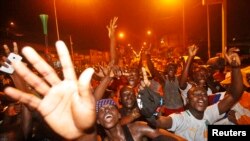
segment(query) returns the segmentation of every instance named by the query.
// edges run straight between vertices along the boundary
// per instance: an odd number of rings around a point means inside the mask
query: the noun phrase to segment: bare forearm
[[[166,129],[168,129],[172,127],[172,118],[168,116],[167,117],[165,116],[160,116],[156,121],[156,127]]]
[[[186,63],[182,73],[181,78],[179,84],[181,89],[185,89],[188,76],[189,69],[192,61],[194,57],[195,56],[189,56]]]
[[[110,47],[111,61],[111,63],[112,61],[115,65],[117,61],[115,60],[117,60],[116,53],[116,41],[114,35],[113,35],[110,40]]]
[[[108,76],[107,76],[105,77],[104,78],[95,90],[94,95],[96,99],[96,100],[100,100],[103,96],[107,87],[111,81],[113,79]]]
[[[163,86],[165,82],[161,75],[158,71],[159,70],[156,70],[154,66],[152,60],[151,62],[151,58],[149,54],[147,56],[147,64],[150,71],[153,77],[157,77],[162,85]]]
[[[232,79],[231,83],[232,82],[231,86],[232,86],[231,92],[233,97],[235,100],[236,101],[240,98],[243,92],[243,84],[242,75],[240,69],[240,67],[234,67],[236,68],[232,68]]]

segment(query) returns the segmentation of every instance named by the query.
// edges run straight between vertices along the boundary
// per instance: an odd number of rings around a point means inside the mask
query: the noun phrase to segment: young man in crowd
[[[147,60],[148,66],[153,77],[157,79],[159,82],[161,86],[163,93],[164,106],[162,108],[162,115],[167,116],[171,114],[172,113],[184,111],[184,106],[183,102],[182,97],[179,90],[179,76],[176,75],[177,71],[177,64],[173,62],[168,62],[167,64],[163,75],[161,74],[154,68],[153,63],[151,60],[150,55],[147,55]]]
[[[150,119],[149,117],[148,120],[152,126],[159,128],[167,129],[184,138],[191,141],[196,140],[203,141],[207,140],[207,125],[212,124],[223,117],[228,110],[239,100],[242,94],[243,90],[242,76],[240,71],[240,67],[241,63],[238,54],[234,52],[229,53],[224,55],[225,56],[232,69],[231,77],[232,83],[230,91],[227,91],[224,98],[220,101],[214,105],[208,106],[208,96],[207,91],[204,86],[194,85],[188,90],[187,97],[187,110],[183,111],[184,112],[172,114],[166,117],[164,116],[160,116],[156,119],[153,115]],[[146,81],[143,85],[148,84]],[[149,104],[146,108],[150,108]],[[144,81],[148,80],[144,78]],[[147,116],[149,115],[144,115]]]
[[[115,103],[112,99],[103,99],[98,101],[97,102],[96,106],[97,112],[97,123],[101,125],[104,129],[107,136],[108,140],[131,141],[142,141],[143,137],[147,137],[152,139],[156,138],[160,136],[165,136],[165,140],[184,140],[184,139],[172,133],[162,129],[154,129],[149,126],[148,126],[146,122],[138,121],[130,123],[123,125],[120,124],[121,115],[119,112],[117,107]]]
[[[186,98],[187,100],[187,93],[190,88],[194,85],[198,86],[203,87],[207,90],[207,94],[209,95],[212,94],[212,90],[208,84],[207,82],[209,82],[208,79],[209,74],[207,69],[198,65],[194,65],[193,62],[193,60],[199,48],[195,45],[191,45],[193,46],[189,46],[188,49],[189,55],[185,64],[181,77],[180,76],[179,86],[183,100],[185,106],[187,103]],[[191,72],[193,73],[190,73]]]

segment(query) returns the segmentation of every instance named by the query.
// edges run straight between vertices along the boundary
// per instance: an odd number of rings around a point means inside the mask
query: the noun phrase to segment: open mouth
[[[135,80],[131,79],[130,78],[129,83],[134,83],[134,81]]]
[[[104,118],[106,122],[110,122],[113,118],[113,115],[109,113],[107,113],[104,117]]]
[[[205,102],[203,100],[199,100],[198,103],[199,106],[205,106]]]
[[[133,103],[132,99],[129,99],[129,101],[128,99],[126,103],[129,104]]]
[[[108,114],[109,115],[105,116],[105,119],[112,118],[112,115]]]

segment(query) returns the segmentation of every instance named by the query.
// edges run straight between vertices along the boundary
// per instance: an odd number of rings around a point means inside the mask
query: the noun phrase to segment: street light
[[[148,34],[149,36],[152,34],[151,30],[148,30],[147,32],[147,36]]]
[[[123,39],[125,35],[124,34],[123,32],[120,32],[118,35],[119,38],[122,39]]]
[[[11,21],[10,24],[11,27],[14,27],[15,25],[15,23]]]
[[[6,33],[6,37],[8,38],[13,37],[15,39],[18,37],[22,37],[23,35],[23,33],[18,33],[17,28],[18,30],[18,28],[17,24],[13,21],[9,21],[7,24],[7,27],[5,29]]]

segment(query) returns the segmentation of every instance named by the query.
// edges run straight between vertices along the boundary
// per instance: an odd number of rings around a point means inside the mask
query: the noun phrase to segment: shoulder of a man
[[[208,106],[204,113],[204,119],[208,121],[210,123],[208,124],[212,124],[214,123],[225,116],[225,113],[221,114],[219,114],[218,102],[212,105]]]
[[[179,127],[182,126],[188,121],[189,115],[188,111],[184,111],[179,113],[174,113],[168,116],[170,116],[172,120],[172,127],[169,129],[167,130],[174,131]]]

